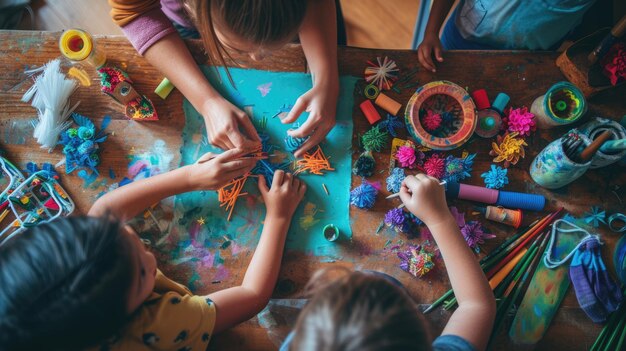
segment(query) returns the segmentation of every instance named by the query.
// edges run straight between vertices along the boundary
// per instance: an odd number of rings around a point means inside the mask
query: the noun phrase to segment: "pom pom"
[[[299,149],[300,147],[308,138],[309,137],[305,138],[292,137],[291,135],[287,135],[284,140],[285,148],[288,152],[292,153]]]
[[[380,152],[385,146],[388,141],[389,134],[385,131],[383,131],[376,126],[374,126],[362,136],[361,140],[363,146],[366,151],[373,151]]]
[[[421,122],[423,127],[427,130],[427,131],[432,132],[438,129],[441,125],[442,121],[442,117],[441,115],[436,113],[431,110],[428,110],[422,118]]]
[[[429,158],[424,161],[423,167],[427,175],[440,179],[444,178],[445,172],[445,161],[440,154],[432,154]]]
[[[508,133],[503,136],[497,136],[497,142],[492,142],[492,149],[490,152],[490,156],[496,156],[493,161],[494,163],[504,162],[504,167],[508,168],[511,164],[516,165],[520,158],[525,158],[525,151],[524,147],[529,145],[521,138],[517,138],[518,134],[516,131],[512,133]]]
[[[401,167],[412,169],[423,164],[424,154],[420,151],[416,150],[410,146],[400,146],[396,153],[396,157],[400,163]]]
[[[388,191],[394,193],[399,193],[402,182],[406,176],[405,171],[401,168],[397,168],[397,167],[392,169],[390,176],[386,178],[387,188]]]
[[[471,177],[471,173],[473,164],[473,160],[476,154],[471,154],[464,158],[457,158],[453,156],[448,156],[446,159],[445,174],[443,179],[447,181],[458,182],[466,178]]]
[[[527,107],[523,107],[515,109],[510,108],[507,115],[503,120],[503,124],[507,126],[507,130],[510,132],[516,132],[522,137],[526,136],[530,136],[530,134],[536,130],[536,124],[534,116],[535,115],[529,112]]]
[[[359,176],[364,177],[369,177],[373,175],[375,167],[375,161],[370,151],[365,151],[367,152],[362,153],[357,160],[353,169],[353,173]]]
[[[496,189],[500,189],[509,183],[508,177],[507,176],[508,170],[495,165],[491,165],[490,171],[483,173],[480,177],[484,178],[484,182],[487,188]]]
[[[375,202],[378,193],[378,189],[371,184],[367,182],[362,182],[364,183],[355,188],[350,192],[350,203],[355,206],[362,209],[368,209],[372,208]]]
[[[388,132],[391,136],[396,137],[397,133],[396,129],[404,128],[404,123],[397,117],[390,114],[387,114],[387,115],[386,119],[380,122],[378,126],[381,129]]]
[[[373,84],[379,88],[379,90],[387,90],[391,89],[395,81],[398,79],[399,71],[395,61],[385,57],[381,60],[378,56],[376,63],[369,61],[367,63],[368,65],[365,69],[365,79],[367,83]]]
[[[387,212],[385,216],[384,221],[386,225],[393,228],[397,232],[402,232],[404,228],[405,218],[403,209],[398,208],[393,208]]]
[[[618,42],[611,47],[605,56],[601,60],[600,64],[603,68],[604,75],[608,77],[610,81],[613,86],[626,79],[626,44],[622,42]]]
[[[397,254],[401,261],[400,268],[414,276],[420,278],[426,274],[434,268],[434,264],[433,260],[434,254],[428,252],[421,246],[408,245],[407,249],[403,251],[399,251]]]
[[[460,230],[470,248],[474,249],[475,252],[480,252],[479,244],[483,244],[485,239],[495,238],[495,235],[487,233],[482,225],[477,221],[471,221],[464,225]]]

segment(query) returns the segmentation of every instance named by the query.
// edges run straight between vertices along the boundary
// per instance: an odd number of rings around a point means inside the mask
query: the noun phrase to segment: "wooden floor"
[[[348,44],[352,46],[372,48],[384,48],[395,49],[410,48],[415,21],[419,5],[419,0],[395,0],[391,1],[369,0],[341,0],[348,38]],[[121,30],[112,22],[108,14],[110,8],[106,0],[34,0],[32,7],[34,11],[34,24],[26,14],[20,29],[51,30],[55,31],[73,27],[81,28],[95,34],[122,34]]]

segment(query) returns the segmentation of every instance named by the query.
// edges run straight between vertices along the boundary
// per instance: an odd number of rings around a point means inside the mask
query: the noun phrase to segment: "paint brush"
[[[619,20],[611,30],[603,39],[598,45],[588,56],[588,61],[592,64],[596,63],[596,61],[602,58],[608,51],[617,40],[626,33],[626,15]]]
[[[391,199],[396,198],[400,196],[400,192],[396,193],[390,195],[385,198],[387,199]],[[438,183],[440,184],[438,185],[444,185],[448,183],[446,181],[442,181]]]
[[[580,153],[579,157],[581,162],[584,163],[591,159],[600,148],[612,135],[611,131],[607,130],[599,136]]]

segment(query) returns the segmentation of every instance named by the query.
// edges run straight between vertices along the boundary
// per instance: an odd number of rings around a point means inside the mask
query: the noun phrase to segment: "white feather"
[[[35,126],[33,135],[42,148],[46,148],[50,151],[55,147],[58,141],[59,134],[72,123],[68,120],[69,116],[78,105],[78,103],[71,107],[69,105],[69,98],[76,88],[77,84],[75,80],[69,79],[60,71],[60,60],[56,59],[47,63],[43,68],[29,71],[34,72],[43,71],[43,73],[36,77],[33,86],[22,96],[22,101],[26,102],[32,100],[30,104],[38,110],[39,123]]]

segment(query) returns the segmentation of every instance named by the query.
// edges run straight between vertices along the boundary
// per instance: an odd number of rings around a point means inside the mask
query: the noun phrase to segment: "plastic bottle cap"
[[[79,29],[69,29],[62,34],[59,40],[59,47],[62,54],[69,59],[75,61],[81,61],[87,58],[91,54],[93,47],[92,37],[87,33]]]
[[[507,105],[510,100],[510,98],[507,94],[503,93],[499,93],[496,97],[492,105],[492,108],[502,114]]]

